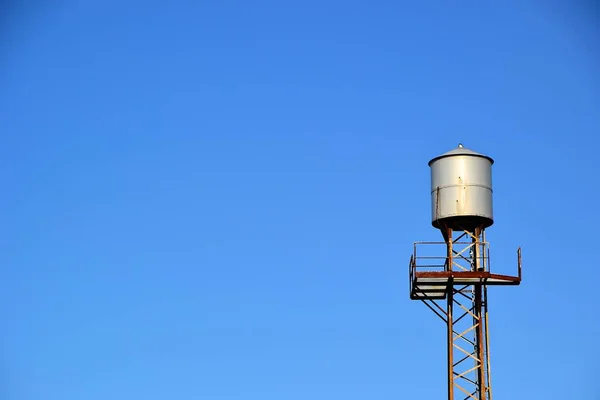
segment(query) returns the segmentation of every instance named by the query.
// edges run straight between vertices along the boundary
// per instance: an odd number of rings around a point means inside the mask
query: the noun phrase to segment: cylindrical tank
[[[431,170],[431,191],[432,225],[437,228],[445,226],[452,228],[453,230],[472,229],[477,226],[488,227],[493,224],[492,193],[492,176],[491,171],[494,160],[489,157],[464,148],[461,143],[457,148],[432,159],[429,163]]]

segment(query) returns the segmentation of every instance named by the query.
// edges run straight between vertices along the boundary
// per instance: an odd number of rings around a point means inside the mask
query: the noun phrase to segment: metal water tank
[[[461,143],[457,148],[432,159],[429,163],[431,170],[431,190],[432,224],[435,228],[449,227],[454,230],[471,229],[477,226],[488,227],[493,224],[492,193],[492,176],[491,171],[494,160],[489,157],[464,148]]]

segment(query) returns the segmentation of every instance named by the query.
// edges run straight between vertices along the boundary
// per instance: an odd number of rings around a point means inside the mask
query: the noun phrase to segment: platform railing
[[[426,271],[444,271],[448,270],[447,242],[415,242],[413,248],[412,263],[415,271],[425,272]],[[489,242],[464,242],[453,242],[452,246],[453,250],[452,263],[452,269],[459,271],[467,271],[471,270],[476,260],[478,266],[482,267],[489,272],[490,259],[489,254]],[[475,246],[479,246],[479,255],[475,257]],[[433,251],[426,251],[433,248]]]
[[[439,272],[448,271],[447,242],[422,242],[414,242],[413,253],[410,258],[409,265],[409,278],[410,292],[413,293],[415,279],[418,272]],[[461,242],[453,242],[452,269],[457,272],[466,271],[473,271],[472,266],[472,261],[476,258],[468,251],[476,245],[480,246],[479,256],[477,257],[478,265],[482,267],[484,272],[490,272],[490,266],[489,243],[485,242],[474,243],[465,241]],[[521,249],[519,246],[517,253],[518,281],[520,281],[522,276],[522,262]],[[433,254],[444,254],[442,255],[431,255]]]

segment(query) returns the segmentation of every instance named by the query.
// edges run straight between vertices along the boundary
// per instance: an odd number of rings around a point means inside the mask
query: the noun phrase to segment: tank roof
[[[429,161],[428,165],[430,165],[434,162],[442,158],[454,156],[458,156],[462,155],[485,158],[489,160],[492,165],[495,161],[490,157],[476,152],[468,149],[463,146],[462,143],[459,143],[458,147],[434,158]]]

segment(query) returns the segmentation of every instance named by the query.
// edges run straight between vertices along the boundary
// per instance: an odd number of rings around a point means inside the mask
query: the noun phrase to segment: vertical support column
[[[452,280],[449,280],[447,290],[447,341],[448,383],[448,400],[454,400],[454,333],[453,310],[454,296],[454,289]],[[447,248],[447,270],[452,272],[453,266],[453,230],[450,228],[446,228],[445,233],[445,237]]]
[[[482,313],[482,283],[479,282],[474,285],[474,315],[475,313],[474,323],[476,323],[475,336],[476,356],[478,360],[477,365],[478,366],[477,371],[478,394],[477,395],[479,400],[485,400],[486,396],[485,361],[484,348],[485,344]],[[481,240],[480,239],[482,231],[481,227],[477,227],[474,232],[473,245],[475,247],[473,265],[474,271],[479,271],[481,262],[480,251]]]
[[[488,315],[487,287],[485,285],[483,288],[483,299],[484,303],[483,308],[484,324],[485,346],[485,363],[486,373],[487,387],[486,387],[488,399],[486,400],[492,400],[492,391],[491,370],[490,359],[489,338]]]
[[[454,358],[453,356],[454,352],[454,331],[453,314],[454,290],[451,282],[447,294],[447,339],[448,383],[448,400],[454,400]]]
[[[484,353],[484,348],[485,342],[484,342],[482,310],[482,284],[476,284],[474,289],[475,291],[475,303],[474,311],[477,320],[476,333],[476,352],[478,361],[477,363],[478,367],[477,370],[478,396],[479,400],[486,400],[486,386],[484,366],[486,365]]]
[[[486,245],[487,247],[486,240],[485,229],[482,229],[481,234],[480,251],[481,263],[480,267],[482,271],[488,271],[489,273],[489,267],[488,263],[489,259],[489,248],[487,252],[486,251]]]
[[[446,267],[447,271],[452,271],[453,267],[453,232],[452,228],[445,228],[444,236],[445,242],[446,240],[447,252],[447,265]],[[451,285],[448,286],[451,288]]]

